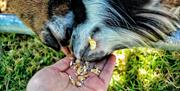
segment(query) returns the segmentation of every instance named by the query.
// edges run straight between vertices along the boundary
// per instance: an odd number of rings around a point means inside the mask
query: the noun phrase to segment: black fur
[[[54,14],[54,9],[58,7],[60,5],[65,3],[66,2],[68,1],[66,0],[49,0],[48,5],[48,16],[50,20]]]
[[[84,22],[87,18],[86,11],[85,7],[82,1],[83,0],[71,0],[70,9],[71,11],[72,9],[74,16],[75,14],[74,22],[75,20],[74,24],[75,22],[75,26],[79,24]]]
[[[84,23],[91,25],[92,22],[87,22],[89,12],[87,12],[87,5],[82,2],[96,2],[93,0],[69,0],[69,12],[73,12],[71,16],[74,16],[72,20],[69,24],[69,21],[59,22],[61,24],[55,24],[54,26],[60,27],[58,26],[61,25],[64,27],[62,28],[57,29],[57,33],[58,32],[64,32],[65,37],[62,37],[62,35],[59,35],[62,39],[57,39],[58,35],[54,35],[59,44],[61,46],[65,46],[69,45],[69,40],[71,40],[72,49],[75,54],[79,54],[82,58],[83,59],[88,61],[93,60],[99,59],[107,55],[113,51],[113,50],[118,49],[126,48],[128,46],[133,47],[133,43],[128,44],[127,42],[130,42],[136,43],[140,45],[144,43],[144,41],[148,45],[152,46],[151,43],[154,43],[160,41],[166,41],[166,36],[168,36],[173,32],[175,31],[174,27],[177,27],[179,19],[172,14],[165,10],[161,10],[161,8],[160,3],[155,3],[153,6],[152,1],[152,0],[103,0],[98,4],[102,4],[105,3],[110,6],[104,7],[106,8],[102,7],[106,13],[102,14],[99,18],[104,17],[102,22],[104,28],[102,28],[97,24],[91,31],[90,36],[86,36],[84,37],[89,37],[96,36],[96,33],[102,33],[103,37],[103,33],[101,29],[107,29],[104,27],[112,28],[112,31],[115,31],[119,32],[119,34],[121,30],[113,30],[115,27],[120,29],[124,29],[130,32],[132,33],[130,34],[136,33],[134,34],[140,37],[135,37],[138,39],[132,39],[131,41],[123,42],[122,43],[127,43],[127,45],[114,43],[118,45],[108,44],[113,46],[112,47],[112,48],[108,50],[104,51],[103,49],[95,53],[89,54],[88,51],[91,51],[88,44],[83,45],[83,47],[79,49],[78,50],[80,44],[81,45],[84,40],[82,36],[84,36],[85,32],[87,30],[82,30],[83,32],[79,31],[74,31],[78,29],[77,27],[82,27]],[[54,1],[56,0],[50,0],[50,4],[48,4],[52,6],[52,2],[58,2],[54,5],[57,6],[60,2],[60,0]],[[103,41],[107,41],[104,43],[106,43],[111,40],[105,38],[108,37],[104,35],[104,39],[99,43],[103,43]],[[72,13],[68,13],[68,14],[64,16],[60,16],[61,19],[68,20],[68,19],[67,15]],[[165,22],[164,22],[166,19],[167,21],[171,25],[169,25]],[[109,36],[113,36],[113,32],[111,32]],[[52,9],[53,8],[50,8],[49,9],[50,14]],[[56,32],[56,31],[50,29],[50,31]],[[47,44],[51,43],[50,40]],[[112,11],[112,9],[116,11],[116,12]],[[67,26],[69,25],[73,25],[71,26]],[[84,41],[87,42],[88,40]],[[103,45],[106,46],[107,44]],[[127,36],[129,36],[128,33]],[[121,36],[118,37],[121,38]],[[150,7],[147,6],[149,5]],[[117,40],[119,39],[114,39]]]

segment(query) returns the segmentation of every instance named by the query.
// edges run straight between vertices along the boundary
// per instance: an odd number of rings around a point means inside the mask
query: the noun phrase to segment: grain
[[[75,79],[72,79],[72,77],[70,75],[69,78],[71,81],[72,85],[79,87],[83,86],[84,81],[89,77],[89,73],[93,73],[97,75],[98,76],[99,75],[101,71],[100,70],[96,65],[92,68],[90,68],[90,63],[89,62],[85,62],[81,61],[78,59],[73,62],[75,63],[71,63],[70,67],[71,66],[76,72],[75,75],[77,76],[75,81]]]

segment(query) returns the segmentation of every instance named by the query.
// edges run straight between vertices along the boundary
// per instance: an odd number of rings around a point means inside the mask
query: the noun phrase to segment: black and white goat
[[[46,44],[56,49],[63,49],[69,45],[73,53],[76,58],[85,61],[92,61],[101,59],[106,56],[112,53],[114,50],[119,49],[129,48],[136,47],[153,47],[162,48],[170,50],[180,50],[180,39],[176,40],[179,35],[180,37],[180,32],[177,30],[180,25],[179,17],[166,10],[159,2],[158,0],[70,0],[70,9],[65,16],[54,16],[45,26],[45,31],[42,32],[43,40]],[[95,40],[96,44],[96,48],[91,50],[89,40],[91,39]]]

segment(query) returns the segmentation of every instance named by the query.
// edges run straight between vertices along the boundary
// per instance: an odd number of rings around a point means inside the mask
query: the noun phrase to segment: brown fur
[[[48,8],[47,3],[49,1],[45,0],[7,0],[7,10],[4,12],[2,13],[10,13],[15,14],[21,18],[25,23],[28,26],[34,30],[34,31],[39,32],[39,31],[43,25],[44,23],[47,19],[47,6]]]
[[[180,6],[180,0],[163,0],[161,1],[164,5],[165,4],[169,6],[173,6],[176,7]]]

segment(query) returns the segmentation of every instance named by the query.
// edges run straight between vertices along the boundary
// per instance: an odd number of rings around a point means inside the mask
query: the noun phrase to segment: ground
[[[153,91],[161,91],[159,90],[167,91],[171,90],[172,91],[180,91],[180,52],[174,51],[173,52],[156,49],[140,48],[134,48],[132,49],[128,49],[116,51],[118,59],[116,62],[116,66],[108,91],[124,91],[128,90]],[[36,36],[32,37],[28,36],[11,34],[4,34],[0,33],[0,91],[25,91],[25,89],[29,79],[39,70],[44,67],[54,63],[58,60],[65,56],[60,52],[55,51],[43,45],[40,41]]]

